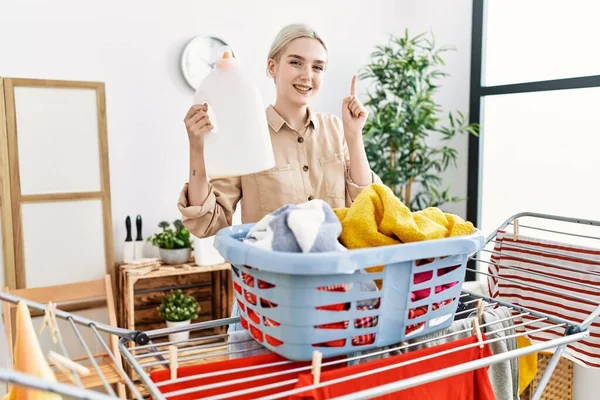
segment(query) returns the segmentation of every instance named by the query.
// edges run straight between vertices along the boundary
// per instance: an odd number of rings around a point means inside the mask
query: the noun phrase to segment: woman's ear
[[[269,59],[268,62],[267,68],[269,76],[273,78],[273,80],[276,76],[277,62],[273,59]]]

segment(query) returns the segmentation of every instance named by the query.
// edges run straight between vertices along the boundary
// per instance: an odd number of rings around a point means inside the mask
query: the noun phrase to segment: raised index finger
[[[351,88],[351,95],[353,96],[357,96],[357,75],[354,75],[352,79]]]

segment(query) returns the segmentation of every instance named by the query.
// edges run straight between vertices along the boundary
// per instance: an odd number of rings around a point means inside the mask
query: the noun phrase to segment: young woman
[[[348,96],[342,100],[342,119],[330,114],[315,113],[307,106],[318,93],[324,80],[328,56],[327,48],[317,33],[303,25],[293,24],[282,29],[274,40],[267,59],[267,72],[276,85],[276,103],[266,109],[276,166],[269,170],[239,177],[208,180],[204,160],[204,135],[212,129],[205,105],[195,105],[190,108],[184,120],[190,142],[190,164],[189,181],[182,190],[178,204],[184,223],[194,235],[201,238],[213,235],[219,230],[230,225],[238,202],[242,201],[242,223],[256,222],[269,213],[286,204],[297,204],[317,198],[324,200],[333,207],[348,207],[364,187],[381,180],[370,170],[363,143],[362,132],[368,113],[357,97],[357,77],[352,77]]]

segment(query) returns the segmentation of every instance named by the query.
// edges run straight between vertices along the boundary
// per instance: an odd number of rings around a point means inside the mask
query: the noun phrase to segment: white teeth
[[[308,92],[307,91],[311,90],[311,87],[307,86],[298,85],[295,85],[293,86],[299,90],[304,91]]]

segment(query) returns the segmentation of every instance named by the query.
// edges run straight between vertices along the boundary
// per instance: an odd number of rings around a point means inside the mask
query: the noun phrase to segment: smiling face
[[[318,92],[322,82],[327,60],[327,51],[319,41],[315,39],[302,37],[291,41],[285,48],[278,60],[269,59],[268,64],[269,74],[274,78],[277,88],[277,98],[298,106],[305,106]]]

